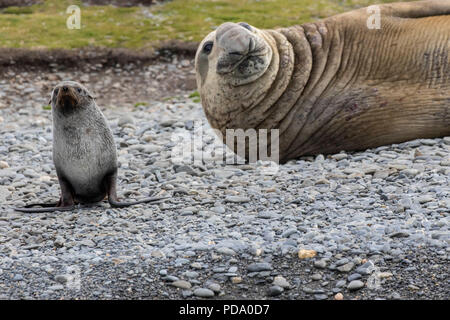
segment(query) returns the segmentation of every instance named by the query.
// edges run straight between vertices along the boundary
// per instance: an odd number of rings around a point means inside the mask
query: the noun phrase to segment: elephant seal
[[[433,0],[379,5],[380,28],[368,28],[374,16],[371,7],[355,10],[312,23],[273,30],[261,30],[244,23],[223,23],[202,41],[196,53],[196,79],[205,114],[212,128],[217,129],[225,141],[227,129],[254,129],[279,130],[279,159],[282,163],[300,156],[359,150],[421,138],[432,138],[450,135],[450,0]],[[226,139],[225,143],[234,151],[236,144]]]
[[[153,197],[131,202],[119,202],[117,197],[116,186],[118,166],[117,161],[116,148],[112,133],[104,116],[96,104],[92,96],[86,88],[77,82],[69,81],[63,81],[54,88],[50,102],[52,107],[53,127],[53,158],[61,190],[61,196],[59,202],[54,204],[35,204],[29,205],[24,208],[15,208],[15,210],[23,212],[48,212],[70,210],[78,203],[83,204],[95,203],[103,200],[107,194],[109,203],[113,207],[122,207],[165,199],[161,197]],[[39,208],[32,208],[36,206],[42,206]]]

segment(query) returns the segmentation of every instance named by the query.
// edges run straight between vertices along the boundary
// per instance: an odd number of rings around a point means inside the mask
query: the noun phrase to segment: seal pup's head
[[[91,104],[93,100],[93,96],[84,86],[77,82],[73,81],[63,81],[54,87],[51,98],[49,102],[52,106],[52,109],[56,112],[61,112],[64,114],[70,114]]]

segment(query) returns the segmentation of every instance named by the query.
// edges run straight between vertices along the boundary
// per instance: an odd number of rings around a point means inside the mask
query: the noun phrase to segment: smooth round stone
[[[208,289],[209,289],[216,293],[219,293],[221,289],[221,286],[219,284],[215,283],[211,283],[208,287]]]
[[[313,274],[311,277],[312,280],[317,281],[322,279],[322,275],[320,274]]]
[[[362,277],[361,274],[357,273],[355,273],[350,275],[349,275],[347,279],[350,283],[351,282],[354,280],[362,279],[360,278]]]
[[[274,285],[268,288],[267,295],[273,297],[273,296],[277,296],[281,294],[284,290],[282,287],[275,285]]]
[[[290,285],[288,281],[282,276],[276,276],[273,281],[273,285],[281,287],[285,289],[291,288],[290,287]]]
[[[364,287],[364,283],[362,281],[358,280],[352,280],[347,287],[348,290],[353,291],[360,289]]]
[[[179,280],[172,282],[171,285],[181,289],[190,289],[192,286],[190,282],[183,280]]]
[[[248,272],[254,272],[269,271],[273,270],[273,267],[268,263],[263,262],[261,263],[256,263],[250,264],[247,268]]]
[[[193,294],[196,296],[205,298],[214,297],[214,292],[212,290],[205,288],[198,288],[193,291]]]
[[[314,267],[319,268],[317,269],[322,269],[326,268],[327,263],[326,262],[325,260],[319,260],[314,262]]]
[[[68,282],[68,278],[67,275],[57,275],[56,277],[55,275],[55,280],[60,283],[63,284],[67,283]]]
[[[335,300],[343,300],[344,297],[342,293],[337,293],[334,297]]]

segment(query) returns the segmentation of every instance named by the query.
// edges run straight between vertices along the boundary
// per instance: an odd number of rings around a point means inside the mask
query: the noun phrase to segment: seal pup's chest
[[[94,196],[95,194],[104,193],[102,182],[105,175],[116,169],[117,165],[116,150],[112,134],[105,123],[90,125],[85,125],[77,123],[66,123],[54,129],[60,131],[54,135],[53,155],[56,169],[70,182],[76,193],[81,196]]]

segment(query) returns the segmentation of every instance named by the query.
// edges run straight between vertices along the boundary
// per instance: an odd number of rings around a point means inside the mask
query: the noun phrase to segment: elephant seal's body
[[[312,23],[276,30],[259,30],[246,24],[225,23],[205,38],[197,51],[196,60],[197,81],[205,113],[212,127],[220,130],[225,138],[225,129],[279,129],[279,158],[283,162],[303,155],[338,152],[342,150],[358,150],[420,138],[429,138],[450,135],[450,0],[439,0],[381,5],[381,29],[368,29],[368,21],[373,13],[364,8]]]
[[[112,133],[105,118],[87,89],[77,82],[69,81],[64,81],[54,88],[51,100],[53,120],[53,158],[61,190],[61,198],[57,204],[38,204],[15,209],[24,212],[40,212],[70,210],[76,203],[87,204],[102,201],[106,195],[112,207],[121,207],[158,200],[163,198],[148,198],[133,202],[119,202],[117,198],[116,185],[118,165],[117,161],[116,148]],[[38,205],[43,208],[32,208]]]

